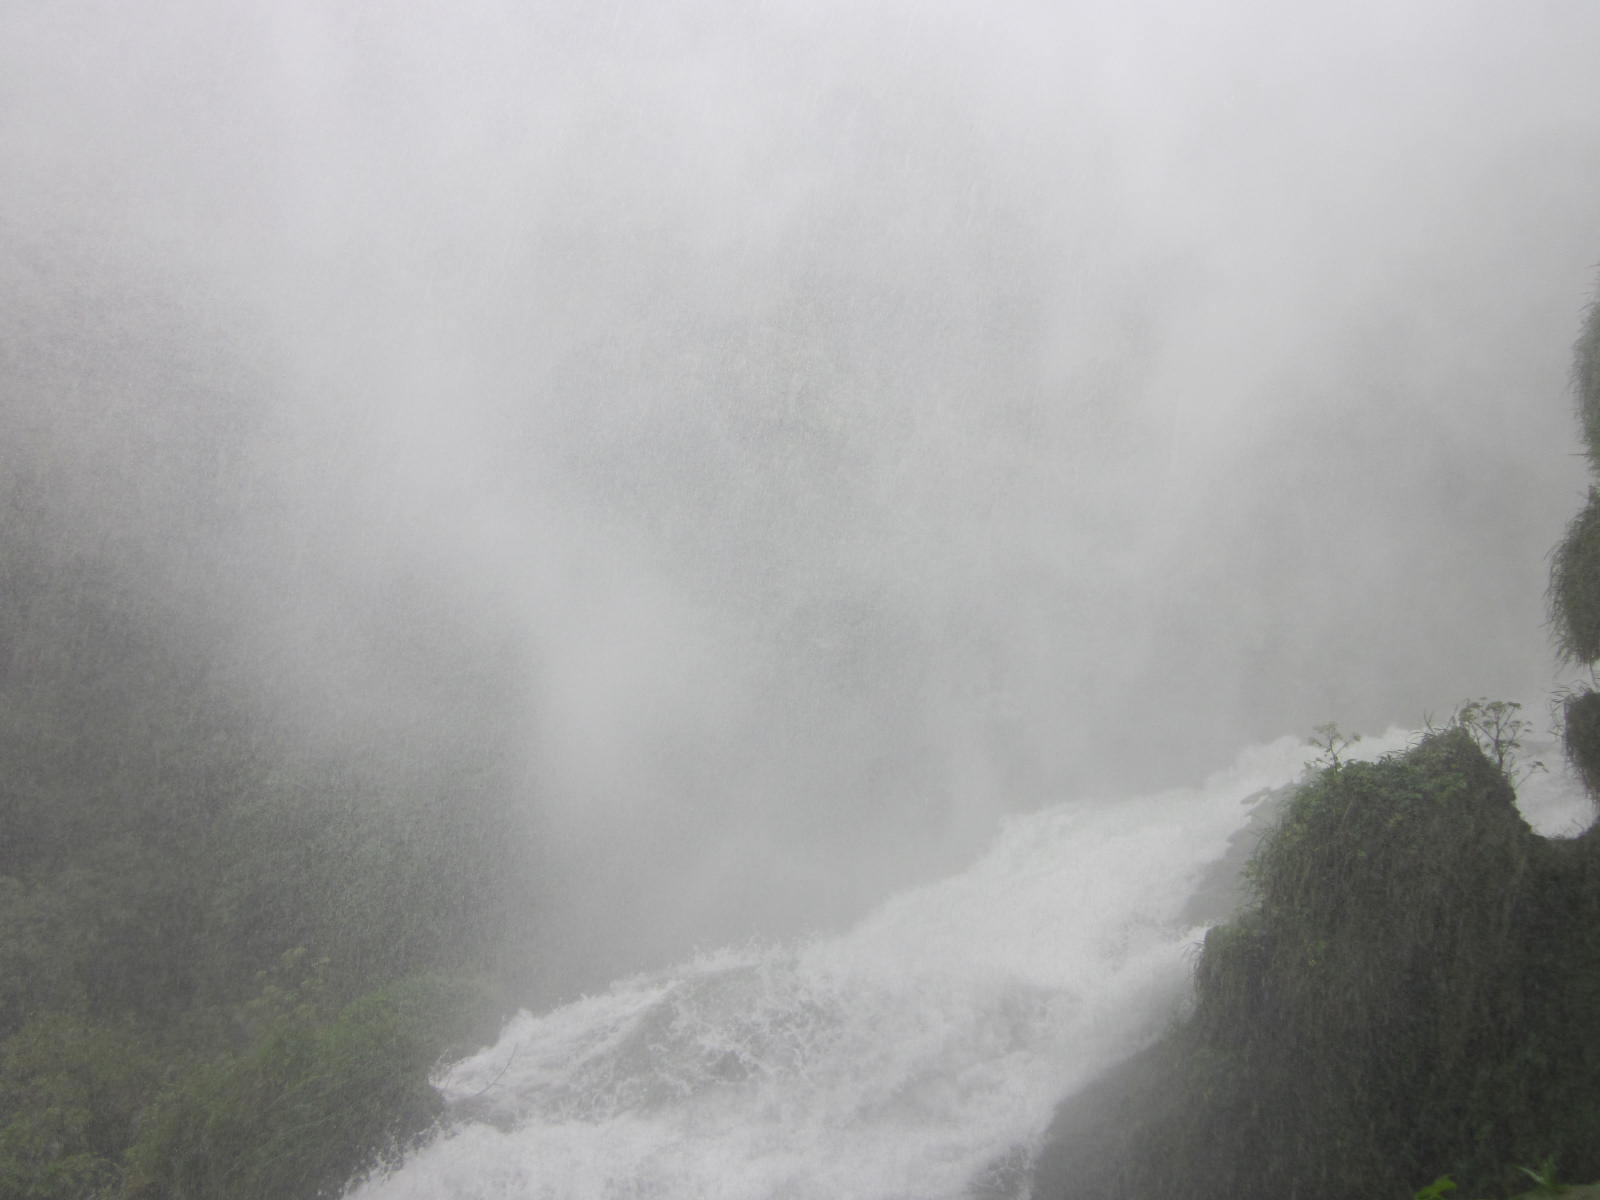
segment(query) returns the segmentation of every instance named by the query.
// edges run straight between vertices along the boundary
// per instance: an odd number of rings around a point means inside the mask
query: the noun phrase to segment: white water
[[[593,1200],[644,1196],[664,1200],[908,1200],[1027,1196],[1027,1166],[1059,1100],[1156,1036],[1184,1000],[1200,928],[1184,918],[1197,885],[1269,790],[1297,779],[1312,750],[1289,737],[1253,750],[1200,787],[1118,802],[1071,802],[1007,822],[990,851],[964,874],[896,896],[849,933],[796,948],[725,949],[659,975],[636,978],[542,1016],[515,1016],[495,1045],[454,1066],[436,1081],[456,1117],[453,1127],[393,1172],[355,1189],[356,1200]],[[1551,832],[1569,830],[1583,798],[1556,775],[1541,777],[1542,812],[1534,823]],[[1394,730],[1356,746],[1368,758],[1405,745],[1408,735]]]

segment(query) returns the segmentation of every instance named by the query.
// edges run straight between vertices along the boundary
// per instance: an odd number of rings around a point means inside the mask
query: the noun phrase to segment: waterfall
[[[447,1069],[435,1082],[448,1102],[450,1122],[427,1146],[354,1189],[353,1200],[588,1200],[622,1196],[691,1200],[937,1200],[960,1197],[1025,1200],[1032,1155],[1058,1101],[1152,1040],[1181,1009],[1204,923],[1227,914],[1197,903],[1254,843],[1252,824],[1299,777],[1312,750],[1286,737],[1250,750],[1199,787],[1119,800],[1071,801],[1006,822],[986,855],[961,874],[896,895],[844,935],[788,946],[750,946],[707,953],[670,971],[632,978],[544,1015],[518,1014],[493,1045]],[[1547,827],[1567,822],[1582,793],[1556,777],[1537,787]],[[1403,747],[1410,734],[1395,730],[1356,746],[1368,758]]]

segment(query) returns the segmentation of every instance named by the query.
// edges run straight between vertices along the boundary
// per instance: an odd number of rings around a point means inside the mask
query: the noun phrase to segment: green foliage
[[[1523,763],[1519,761],[1522,736],[1532,728],[1532,724],[1520,715],[1521,705],[1516,702],[1481,698],[1463,704],[1454,714],[1451,724],[1465,730],[1483,752],[1516,785],[1532,774],[1547,770],[1544,764],[1536,760]]]
[[[1592,302],[1585,311],[1580,333],[1575,345],[1572,378],[1581,427],[1592,465],[1600,470],[1600,305]]]
[[[1431,1183],[1416,1191],[1413,1200],[1442,1200],[1443,1197],[1456,1190],[1458,1185],[1450,1175],[1446,1174],[1438,1177]]]
[[[1562,704],[1562,720],[1564,747],[1567,755],[1592,795],[1600,795],[1600,692],[1584,689],[1567,696]]]
[[[1542,1194],[1561,1194],[1567,1190],[1566,1186],[1559,1181],[1556,1168],[1556,1159],[1552,1156],[1546,1156],[1537,1168],[1522,1166],[1518,1168],[1519,1172],[1534,1183],[1537,1191]]]
[[[1584,508],[1573,518],[1554,554],[1548,597],[1558,649],[1567,659],[1590,664],[1600,658],[1600,491],[1591,488]]]
[[[1571,521],[1554,553],[1547,595],[1556,644],[1562,655],[1572,661],[1592,664],[1600,659],[1600,491],[1591,485],[1585,506]],[[1580,422],[1592,472],[1600,473],[1600,303],[1593,302],[1587,307],[1575,349],[1572,377]],[[1582,697],[1568,697],[1565,704],[1567,751],[1592,794],[1600,795],[1600,723]]]
[[[193,905],[186,877],[170,857],[131,839],[118,839],[85,848],[76,861],[29,884],[0,878],[0,1038],[16,1029],[27,1014],[43,1009],[86,1010],[99,1016],[150,1016],[188,997]]]
[[[248,1043],[237,1052],[197,1063],[178,1080],[146,1121],[131,1151],[127,1195],[172,1200],[296,1200],[336,1194],[352,1177],[380,1157],[413,1143],[440,1114],[440,1101],[428,1083],[429,1072],[472,1017],[481,1015],[484,1000],[479,990],[438,978],[419,978],[384,987],[328,1014],[323,962],[306,962],[303,952],[291,952],[277,971],[263,976],[260,993],[239,1010],[239,1025],[248,1032]]]
[[[113,1196],[121,1178],[121,1158],[144,1100],[158,1081],[158,1064],[139,1032],[133,1026],[96,1024],[63,1013],[47,1013],[34,1018],[0,1044],[0,1194],[18,1200],[73,1200]]]
[[[1344,764],[1344,752],[1361,740],[1361,734],[1346,734],[1335,723],[1329,722],[1316,727],[1308,743],[1321,752],[1309,765],[1321,769],[1337,769]]]
[[[1470,1194],[1506,1194],[1514,1180],[1506,1166],[1553,1150],[1576,1171],[1599,1176],[1600,1034],[1591,1017],[1600,1001],[1600,867],[1586,844],[1540,839],[1523,823],[1504,773],[1478,742],[1498,736],[1505,764],[1514,762],[1516,709],[1478,702],[1461,722],[1430,735],[1406,753],[1374,762],[1332,762],[1300,788],[1246,870],[1252,908],[1209,933],[1196,968],[1194,1012],[1139,1067],[1146,1075],[1070,1148],[1064,1194],[1099,1200],[1274,1200],[1293,1194],[1336,1200],[1413,1195],[1417,1178],[1460,1180]]]
[[[0,606],[0,1128],[0,1197],[40,1200],[322,1195],[428,1126],[439,1104],[426,1079],[441,1054],[463,1052],[490,1035],[498,1012],[475,977],[492,975],[525,882],[510,866],[519,855],[483,739],[455,754],[408,741],[405,754],[385,753],[381,739],[315,753],[233,687],[212,631],[176,622],[91,555],[63,553],[25,505],[0,524],[0,555],[9,567]]]

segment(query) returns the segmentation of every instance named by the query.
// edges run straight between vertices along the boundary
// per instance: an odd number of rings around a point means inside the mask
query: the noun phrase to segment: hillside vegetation
[[[0,606],[0,1195],[8,1199],[289,1200],[334,1194],[353,1173],[422,1133],[439,1108],[427,1076],[440,1055],[489,1036],[501,1010],[498,957],[514,915],[526,907],[520,832],[508,825],[507,780],[495,776],[493,747],[451,743],[449,730],[367,730],[337,752],[313,744],[241,683],[225,621],[200,626],[162,604],[166,581],[112,544],[97,543],[64,515],[62,495],[14,473],[0,489],[0,548],[7,584]]]
[[[1478,702],[1405,753],[1374,763],[1342,762],[1337,732],[1327,734],[1321,768],[1300,788],[1247,867],[1249,901],[1233,920],[1210,931],[1196,966],[1194,1009],[1161,1042],[1061,1110],[1039,1165],[1035,1196],[1105,1200],[1371,1200],[1428,1194],[1502,1197],[1526,1191],[1530,1163],[1558,1164],[1564,1178],[1600,1178],[1600,1174],[1600,831],[1556,841],[1533,834],[1516,810],[1513,786],[1520,719],[1514,704]],[[1593,489],[1555,555],[1549,596],[1559,646],[1570,660],[1591,666],[1600,658],[1600,492]],[[1574,383],[1592,470],[1600,471],[1600,308],[1589,308],[1577,348]],[[1593,792],[1600,783],[1600,692],[1581,686],[1564,701],[1567,752]]]
[[[1461,725],[1430,735],[1410,751],[1373,763],[1328,765],[1300,790],[1248,869],[1252,902],[1237,919],[1210,931],[1197,967],[1195,1011],[1154,1050],[1061,1119],[1039,1195],[1130,1198],[1408,1197],[1424,1182],[1450,1173],[1468,1195],[1506,1195],[1526,1185],[1516,1166],[1552,1157],[1573,1177],[1600,1177],[1600,1037],[1591,1018],[1600,1000],[1600,859],[1594,837],[1559,842],[1535,835],[1518,814],[1506,774]]]

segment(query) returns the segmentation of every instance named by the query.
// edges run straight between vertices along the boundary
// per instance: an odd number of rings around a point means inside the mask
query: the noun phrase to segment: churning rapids
[[[450,1126],[399,1166],[354,1188],[353,1200],[598,1200],[641,1196],[669,1200],[1024,1199],[1033,1153],[1058,1101],[1155,1037],[1183,1002],[1207,914],[1195,895],[1273,792],[1297,779],[1312,751],[1292,737],[1249,751],[1202,786],[1113,803],[1070,802],[1007,822],[987,855],[962,874],[894,897],[850,932],[799,947],[723,949],[661,974],[637,977],[542,1016],[518,1014],[496,1044],[450,1067],[435,1081],[450,1106]],[[1584,801],[1552,768],[1522,795],[1530,821],[1544,832],[1568,832]],[[1408,734],[1394,731],[1356,746],[1367,758],[1405,745]]]

